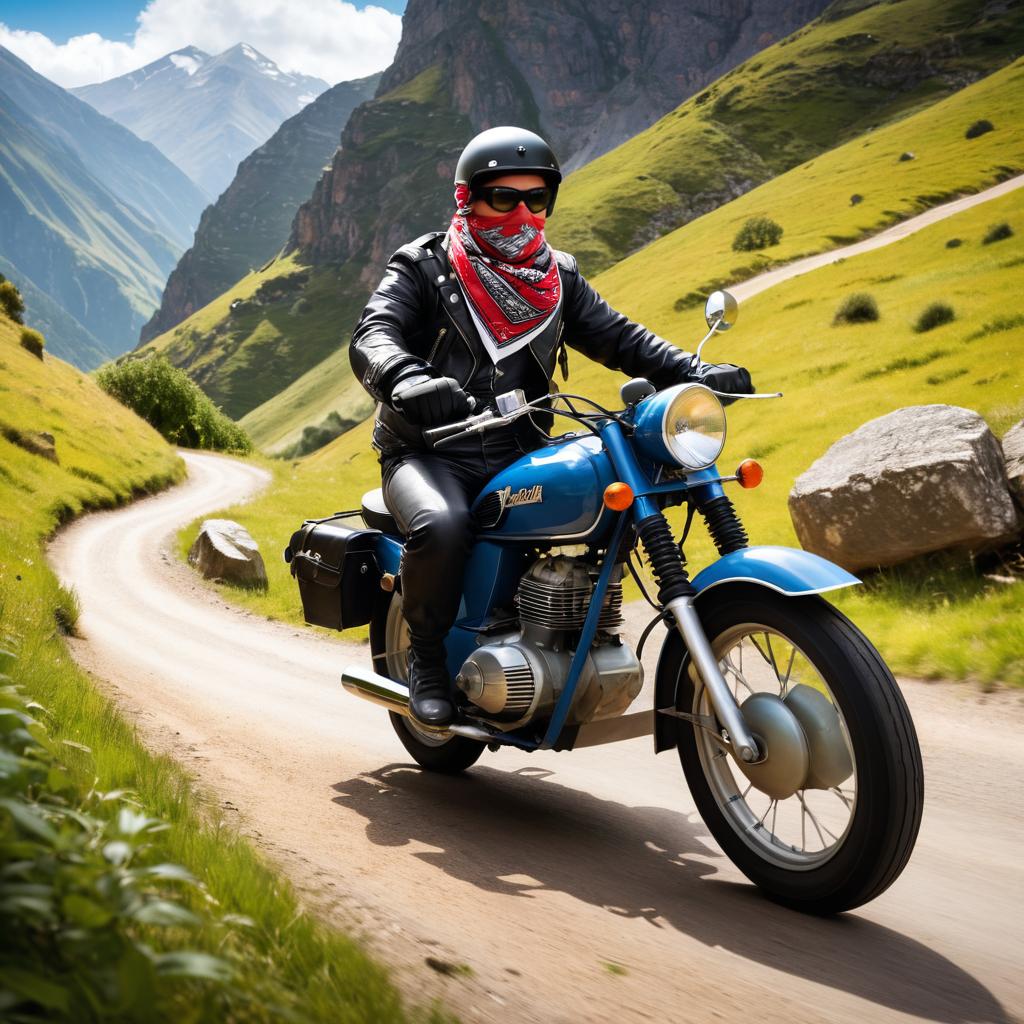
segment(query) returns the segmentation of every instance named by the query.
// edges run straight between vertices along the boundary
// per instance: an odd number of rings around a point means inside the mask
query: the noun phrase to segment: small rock
[[[266,587],[268,583],[265,566],[257,544],[245,528],[233,521],[222,519],[211,519],[203,522],[198,535],[189,552],[188,561],[200,571],[205,578],[219,578],[230,582],[253,587]]]
[[[921,554],[952,548],[979,550],[1010,540],[1019,528],[1019,515],[1010,494],[1000,445],[978,413],[954,406],[932,405],[903,408],[871,421],[841,439],[796,480],[789,497],[789,510],[802,547],[832,560],[851,571],[897,564]]]
[[[1020,505],[1024,510],[1024,419],[1009,429],[1002,439],[1002,447],[1010,489]]]

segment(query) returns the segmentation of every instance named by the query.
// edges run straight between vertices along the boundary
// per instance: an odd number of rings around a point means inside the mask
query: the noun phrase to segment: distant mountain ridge
[[[341,133],[354,107],[373,95],[380,78],[380,74],[335,85],[282,124],[270,139],[244,159],[229,187],[204,212],[192,244],[169,277],[158,309],[140,333],[143,342],[175,326],[244,276],[251,269],[262,265],[279,251],[286,240],[297,208],[308,198],[318,178],[339,144]]]
[[[89,174],[121,201],[132,206],[182,250],[190,241],[207,198],[192,180],[154,146],[141,140],[129,129],[98,112],[37,72],[7,49],[0,47],[0,89],[50,137],[75,155]]]
[[[242,42],[213,57],[191,45],[129,73],[107,81],[70,90],[77,96],[154,145],[201,187],[211,201],[217,198],[233,179],[238,163],[269,138],[284,120],[294,115],[328,88],[328,84],[319,78],[284,72],[274,62],[247,44]]]
[[[198,220],[205,199],[197,187],[157,149],[38,74],[16,56],[0,46],[0,269],[20,287],[27,303],[27,319],[46,333],[49,350],[85,369],[130,348],[139,328],[157,303],[166,276]]]

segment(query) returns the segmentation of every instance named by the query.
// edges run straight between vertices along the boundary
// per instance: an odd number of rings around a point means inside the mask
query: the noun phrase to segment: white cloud
[[[191,44],[214,55],[240,42],[247,42],[276,62],[283,70],[317,76],[331,84],[368,75],[389,65],[400,38],[401,17],[375,5],[361,8],[342,0],[189,0],[151,0],[138,16],[138,26],[131,43],[109,40],[94,32],[74,37],[59,45],[39,32],[11,29],[0,21],[0,42],[41,74],[66,88],[101,81],[132,71],[172,51]]]

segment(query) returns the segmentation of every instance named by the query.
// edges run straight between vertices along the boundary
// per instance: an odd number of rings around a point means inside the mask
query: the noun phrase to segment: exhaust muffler
[[[344,689],[353,695],[384,707],[388,710],[406,717],[410,717],[409,700],[409,691],[407,686],[376,673],[360,665],[351,664],[344,667],[341,678]]]

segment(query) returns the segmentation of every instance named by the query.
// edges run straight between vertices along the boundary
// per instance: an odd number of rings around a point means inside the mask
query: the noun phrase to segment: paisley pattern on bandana
[[[456,210],[447,234],[448,254],[453,270],[469,301],[470,312],[487,351],[495,363],[520,349],[543,331],[557,315],[561,304],[562,290],[557,263],[543,233],[544,221],[521,205],[509,213],[495,217],[482,217],[471,213],[468,185],[460,184],[455,188]]]

